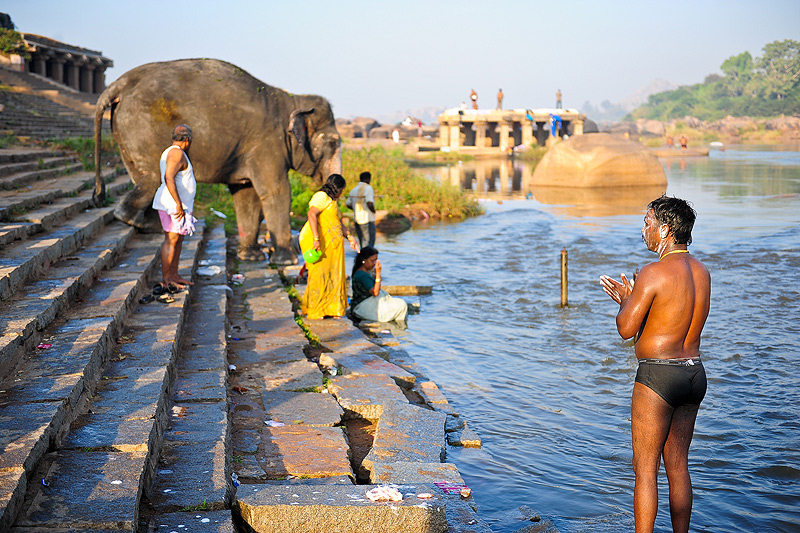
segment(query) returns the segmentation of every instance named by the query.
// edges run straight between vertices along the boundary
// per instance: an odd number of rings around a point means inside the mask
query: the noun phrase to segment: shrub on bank
[[[360,172],[368,171],[372,173],[372,185],[375,190],[376,200],[376,209],[385,209],[392,213],[401,213],[410,206],[426,204],[431,215],[437,214],[443,218],[464,218],[482,213],[476,198],[451,185],[431,180],[414,172],[405,160],[402,149],[388,150],[381,146],[371,146],[355,150],[343,149],[343,174],[348,181],[344,197],[358,184]]]

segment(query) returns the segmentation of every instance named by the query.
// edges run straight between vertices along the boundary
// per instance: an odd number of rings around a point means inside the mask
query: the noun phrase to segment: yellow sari
[[[308,206],[320,209],[318,216],[319,234],[322,257],[318,262],[306,265],[308,270],[308,280],[301,304],[302,313],[310,319],[320,319],[326,316],[345,316],[347,301],[344,242],[337,202],[333,200],[323,190],[314,194]],[[307,221],[301,230],[299,238],[301,249],[306,250],[313,247],[314,235]]]

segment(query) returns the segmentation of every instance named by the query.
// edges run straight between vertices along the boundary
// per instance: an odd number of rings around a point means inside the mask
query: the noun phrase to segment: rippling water
[[[631,343],[619,339],[613,322],[618,307],[601,291],[597,276],[627,274],[656,257],[644,248],[639,232],[647,197],[630,210],[630,198],[618,209],[590,205],[595,199],[578,198],[575,206],[560,197],[560,206],[533,200],[486,201],[486,215],[460,223],[431,225],[378,241],[387,284],[434,284],[434,294],[421,298],[421,314],[410,319],[404,345],[483,439],[482,450],[450,450],[450,457],[474,491],[480,513],[496,531],[515,531],[524,526],[517,508],[526,504],[565,532],[633,530],[629,400],[637,364]],[[689,460],[694,487],[693,531],[800,531],[800,303],[800,151],[794,146],[713,151],[710,157],[665,163],[669,182],[667,193],[691,200],[699,214],[690,249],[712,272],[712,310],[703,336],[702,351],[709,378],[709,390],[699,414]],[[560,308],[559,259],[562,246],[569,251],[569,308]],[[657,530],[670,530],[665,477],[662,472]]]

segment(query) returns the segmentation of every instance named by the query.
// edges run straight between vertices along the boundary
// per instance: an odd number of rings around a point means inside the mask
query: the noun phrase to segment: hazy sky
[[[800,40],[800,0],[646,0],[624,1],[582,0],[400,0],[390,1],[307,0],[154,2],[149,0],[119,1],[2,0],[0,11],[8,12],[19,31],[44,35],[71,44],[101,51],[116,64],[107,74],[108,83],[132,68],[147,62],[192,57],[212,57],[230,61],[267,83],[295,93],[314,93],[329,98],[338,117],[379,116],[402,110],[429,107],[457,107],[475,89],[482,107],[493,106],[498,88],[505,90],[505,108],[553,107],[557,88],[561,88],[565,107],[580,107],[585,103],[618,102],[658,77],[680,84],[700,83],[728,57],[747,51],[758,57],[766,43],[785,39]]]

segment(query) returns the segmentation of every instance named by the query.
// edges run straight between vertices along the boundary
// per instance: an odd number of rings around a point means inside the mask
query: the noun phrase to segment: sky
[[[41,35],[101,52],[115,63],[107,73],[107,84],[139,64],[192,57],[218,58],[236,64],[264,82],[296,94],[319,94],[330,100],[337,118],[382,117],[417,109],[458,107],[475,88],[480,107],[494,107],[499,87],[505,92],[504,109],[554,107],[556,89],[562,89],[564,106],[579,108],[586,103],[619,102],[657,78],[685,86],[702,82],[708,74],[718,73],[723,60],[746,51],[760,57],[764,45],[775,40],[800,40],[800,0],[637,0],[633,1],[575,0],[327,0],[193,1],[178,3],[144,0],[125,2],[110,0],[2,0],[0,11],[8,13],[19,31]]]

